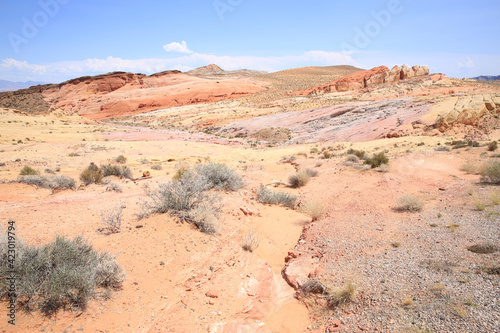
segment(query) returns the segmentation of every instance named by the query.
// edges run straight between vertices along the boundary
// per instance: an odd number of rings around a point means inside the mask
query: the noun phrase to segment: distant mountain
[[[483,81],[493,81],[500,80],[500,75],[496,76],[486,76],[482,75],[484,76],[473,77],[472,79]]]
[[[0,92],[11,91],[28,88],[32,86],[34,86],[42,84],[46,84],[47,83],[30,81],[24,82],[15,82],[4,80],[0,80]]]

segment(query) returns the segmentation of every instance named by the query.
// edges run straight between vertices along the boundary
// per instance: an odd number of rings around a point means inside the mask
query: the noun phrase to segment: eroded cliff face
[[[325,93],[351,91],[369,87],[385,83],[395,83],[399,81],[429,75],[429,69],[425,66],[414,66],[410,68],[405,65],[401,66],[395,66],[390,70],[385,66],[376,67],[369,70],[362,71],[351,74],[338,79],[325,85],[298,91],[292,94],[298,96],[317,95]]]

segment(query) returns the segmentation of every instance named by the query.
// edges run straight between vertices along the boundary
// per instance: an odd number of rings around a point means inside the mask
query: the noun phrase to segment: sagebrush
[[[28,246],[18,243],[15,262],[16,280],[17,306],[22,309],[28,311],[38,310],[49,316],[54,314],[61,309],[85,309],[88,301],[98,296],[100,291],[105,289],[110,290],[121,288],[125,273],[116,261],[114,257],[106,252],[96,252],[89,243],[79,236],[72,240],[59,236],[51,243],[40,246]],[[9,271],[7,256],[8,246],[5,236],[0,241],[0,276],[5,277]],[[3,278],[0,282],[0,298],[6,298],[9,290],[9,281]]]

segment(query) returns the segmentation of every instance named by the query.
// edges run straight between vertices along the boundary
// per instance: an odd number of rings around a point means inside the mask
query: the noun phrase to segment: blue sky
[[[432,72],[440,72],[452,77],[469,77],[483,74],[500,75],[500,0],[381,0],[377,1],[313,0],[308,1],[288,0],[145,0],[141,1],[121,0],[1,0],[0,5],[0,79],[15,81],[28,81],[60,82],[71,78],[120,70],[149,74],[170,69],[188,70],[214,62],[226,70],[245,68],[270,71],[307,66],[323,66],[347,64],[367,68],[383,65],[428,65]]]

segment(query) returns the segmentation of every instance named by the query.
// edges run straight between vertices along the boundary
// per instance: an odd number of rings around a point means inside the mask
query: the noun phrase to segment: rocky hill
[[[405,65],[400,67],[395,65],[391,71],[385,66],[381,66],[368,70],[356,72],[345,76],[325,85],[307,89],[295,92],[294,95],[301,96],[314,95],[333,92],[342,92],[361,89],[367,87],[384,83],[395,83],[399,81],[421,76],[429,75],[429,70],[426,65],[422,67],[416,66],[409,68]]]
[[[188,74],[173,70],[149,75],[120,72],[116,72],[94,76],[87,76],[74,79],[58,84],[40,85],[12,92],[0,93],[0,107],[11,108],[35,114],[48,112],[52,107],[61,109],[68,114],[74,113],[94,119],[128,116],[145,112],[178,106],[231,99],[264,90],[264,82],[257,81],[250,77],[222,77],[216,80]],[[197,72],[212,73],[217,71],[218,66],[213,65]]]

